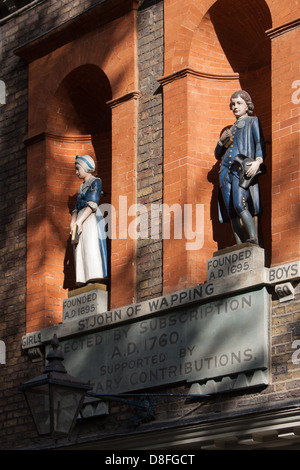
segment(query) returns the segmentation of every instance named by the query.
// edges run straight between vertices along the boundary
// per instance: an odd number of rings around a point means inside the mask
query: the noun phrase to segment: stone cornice
[[[266,35],[272,39],[273,39],[279,36],[287,33],[299,27],[300,25],[300,18],[297,19],[292,21],[274,28],[270,29],[266,31]]]
[[[249,289],[253,290],[265,286],[274,287],[278,282],[282,282],[300,279],[300,261],[295,261],[290,263],[272,268],[263,268],[237,275],[232,283],[232,277],[218,279],[213,282],[209,282],[177,292],[136,304],[121,307],[115,310],[86,316],[82,325],[79,318],[63,323],[51,326],[37,332],[29,333],[22,338],[22,349],[28,349],[50,343],[55,333],[59,340],[80,335],[94,332],[139,320],[151,318],[159,313],[161,314],[170,312],[171,310],[192,305],[216,300],[221,296],[230,294],[236,295]],[[137,312],[134,317],[128,316],[127,312],[132,310]],[[153,301],[157,302],[157,307],[153,308]]]
[[[19,16],[25,12],[34,8],[42,3],[43,3],[47,0],[34,0],[32,1],[20,8],[16,8],[18,9],[0,19],[0,27],[4,24],[11,20],[15,19],[18,15]]]
[[[83,143],[92,141],[91,140],[91,135],[74,135],[76,136],[68,135],[60,135],[52,133],[44,132],[26,138],[23,142],[26,147],[28,147],[34,144],[47,140],[53,140],[61,142],[67,142],[71,143],[78,142]]]
[[[300,438],[300,410],[298,401],[285,402],[285,406],[279,405],[273,405],[253,411],[248,409],[238,413],[216,413],[213,418],[203,414],[201,420],[191,419],[172,422],[144,425],[143,429],[136,432],[130,432],[125,434],[113,435],[99,433],[85,437],[77,437],[76,442],[71,439],[58,442],[48,443],[35,445],[34,449],[47,449],[106,450],[123,449],[147,450],[152,449],[157,450],[162,449],[174,450],[187,449],[207,450],[230,449],[234,450],[279,449],[288,445],[299,444]]]
[[[138,90],[136,90],[106,102],[107,105],[111,108],[117,107],[125,102],[132,100],[138,100],[141,94]]]
[[[239,73],[218,74],[214,74],[196,70],[189,67],[185,67],[185,68],[167,75],[157,78],[157,81],[163,86],[168,84],[176,80],[184,78],[188,76],[194,77],[200,79],[212,80],[223,81],[230,81],[239,79]]]

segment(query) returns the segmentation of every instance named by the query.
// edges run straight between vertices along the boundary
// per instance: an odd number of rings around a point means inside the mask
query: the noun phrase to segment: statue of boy
[[[76,281],[77,285],[81,285],[101,280],[107,276],[107,259],[106,236],[104,229],[104,220],[98,205],[100,200],[102,188],[102,182],[100,178],[96,178],[92,174],[95,170],[95,163],[92,157],[88,155],[76,156],[75,163],[75,168],[76,174],[83,182],[80,187],[78,195],[77,202],[73,211],[70,225],[72,238],[72,242],[74,246],[74,251],[76,274]]]
[[[261,204],[257,176],[260,172],[260,167],[264,159],[265,145],[260,123],[256,116],[252,116],[254,107],[250,96],[246,91],[240,90],[231,95],[230,107],[237,120],[230,129],[225,129],[222,133],[215,150],[216,159],[222,158],[219,173],[219,182],[222,196],[219,200],[219,218],[221,223],[230,221],[232,226],[237,245],[246,242],[258,244],[258,236],[253,217],[261,213]],[[246,240],[244,235],[246,229]]]

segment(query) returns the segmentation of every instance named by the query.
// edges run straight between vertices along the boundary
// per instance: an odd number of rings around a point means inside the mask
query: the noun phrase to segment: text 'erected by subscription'
[[[90,380],[96,393],[117,393],[181,381],[190,381],[236,373],[265,366],[267,361],[264,354],[267,335],[266,318],[266,308],[267,296],[266,289],[211,302],[191,306],[150,318],[79,336],[61,342],[65,359],[64,363],[69,373],[84,380]]]

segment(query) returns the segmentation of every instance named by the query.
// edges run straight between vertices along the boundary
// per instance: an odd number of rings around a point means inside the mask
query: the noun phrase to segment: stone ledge
[[[118,326],[118,324],[131,322],[143,318],[149,318],[161,312],[164,313],[171,309],[179,308],[197,303],[204,303],[222,296],[227,296],[247,290],[248,291],[257,289],[261,286],[273,286],[281,282],[289,280],[295,281],[300,279],[300,261],[295,261],[287,264],[269,268],[264,268],[253,271],[249,273],[240,274],[233,278],[220,279],[213,282],[201,284],[187,289],[163,296],[155,298],[135,304],[124,306],[114,310],[90,315],[83,316],[79,319],[71,320],[65,323],[47,327],[41,331],[29,333],[22,338],[22,349],[29,349],[50,342],[55,332],[59,339],[77,335],[84,334],[113,326]]]

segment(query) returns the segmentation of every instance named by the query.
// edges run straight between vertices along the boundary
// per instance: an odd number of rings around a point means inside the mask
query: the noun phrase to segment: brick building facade
[[[263,448],[298,448],[300,444],[300,364],[297,353],[300,336],[299,319],[299,95],[299,3],[273,0],[181,0],[83,0],[4,1],[0,9],[0,47],[2,62],[0,95],[2,224],[0,228],[1,294],[0,336],[2,351],[0,366],[0,449],[63,448],[90,449],[152,449]],[[153,393],[156,401],[154,419],[132,426],[133,406],[115,401],[108,404],[108,412],[78,420],[71,439],[37,439],[35,429],[18,386],[43,371],[45,349],[54,330],[62,342],[76,333],[73,324],[64,325],[63,304],[75,287],[73,258],[69,235],[70,212],[76,198],[78,182],[74,174],[74,156],[88,152],[95,157],[98,172],[103,181],[102,202],[116,209],[116,234],[109,239],[109,312],[140,310],[140,319],[160,319],[165,312],[174,313],[164,305],[171,299],[183,299],[175,308],[191,305],[185,299],[194,287],[206,291],[200,305],[242,293],[264,291],[267,299],[266,362],[259,372],[263,378],[251,386],[252,371],[226,375],[230,387],[222,391],[219,379],[212,377],[210,382],[190,380],[162,380],[147,388],[141,384],[128,392]],[[232,278],[225,291],[220,282],[208,284],[207,261],[234,244],[230,227],[219,223],[217,214],[218,168],[213,152],[221,129],[233,121],[228,105],[231,94],[241,88],[251,93],[266,139],[266,173],[259,178],[264,212],[259,221],[265,264],[247,274]],[[163,205],[177,209],[184,217],[184,209],[199,207],[198,219],[201,229],[198,233],[193,222],[190,233],[175,237],[176,218],[171,218],[170,237],[162,237],[168,221],[156,209]],[[205,400],[191,397],[191,385],[210,392]],[[151,300],[162,307],[153,313],[144,311]],[[109,330],[114,326],[108,323],[88,332]],[[161,338],[164,323],[155,332]],[[244,381],[241,387],[234,387],[238,379]]]

